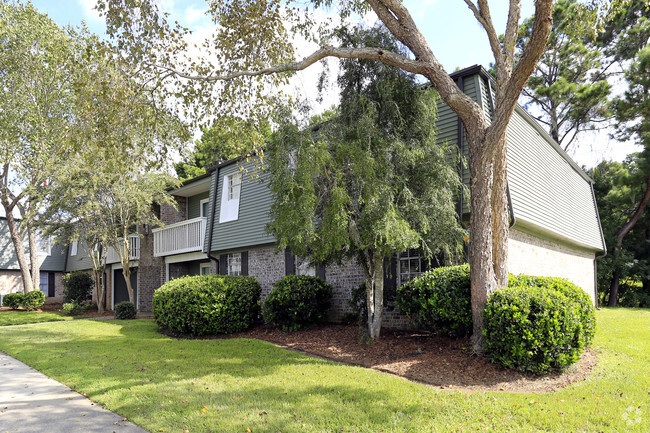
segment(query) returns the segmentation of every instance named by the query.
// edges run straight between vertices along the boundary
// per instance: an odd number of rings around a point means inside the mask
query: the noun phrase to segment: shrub
[[[546,288],[557,291],[561,293],[575,303],[578,307],[578,312],[582,328],[581,331],[581,338],[584,342],[584,346],[589,346],[591,343],[595,334],[596,323],[594,306],[592,300],[583,289],[566,279],[554,277],[541,277],[522,275],[509,275],[509,287],[531,287]]]
[[[153,312],[156,322],[161,329],[179,334],[202,335],[239,332],[248,328],[259,316],[261,287],[255,278],[244,276],[230,276],[206,275],[184,277],[172,280],[166,283],[154,292],[153,303]]]
[[[63,277],[64,295],[67,300],[76,302],[77,304],[81,304],[82,302],[91,298],[92,289],[94,285],[93,278],[88,273],[81,271],[76,271],[64,275]]]
[[[115,318],[119,320],[128,320],[135,319],[136,315],[136,309],[135,305],[131,302],[127,301],[123,301],[115,305]]]
[[[456,337],[468,335],[472,330],[470,279],[469,265],[436,268],[422,274],[415,279],[403,285],[397,289],[396,304],[401,313],[407,315],[418,328],[440,334]]]
[[[332,287],[319,277],[309,276],[288,275],[275,282],[272,291],[265,299],[262,309],[262,313],[265,323],[279,327],[286,331],[293,331],[318,322],[325,318],[329,308],[332,295]]]
[[[538,373],[542,373],[554,370],[562,370],[578,360],[585,346],[589,331],[584,328],[582,320],[583,306],[572,297],[574,294],[571,288],[564,291],[565,287],[539,287],[524,277],[518,285],[497,291],[490,296],[483,314],[485,345],[486,354],[492,361],[505,367]]]
[[[85,310],[84,306],[81,305],[73,301],[69,303],[64,303],[62,306],[62,310],[63,314],[70,316],[77,316],[82,314]]]
[[[21,304],[23,308],[29,311],[35,310],[43,306],[45,302],[45,294],[40,290],[34,290],[24,294]]]
[[[14,310],[19,308],[23,301],[24,295],[24,293],[11,293],[3,296],[3,306],[12,308]]]

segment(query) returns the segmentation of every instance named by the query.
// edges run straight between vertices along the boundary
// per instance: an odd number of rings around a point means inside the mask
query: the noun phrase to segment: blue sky
[[[478,24],[463,0],[404,0],[420,29],[425,35],[434,54],[450,73],[456,69],[478,64],[487,67],[493,60],[484,30]],[[90,30],[98,34],[104,34],[105,24],[93,8],[97,0],[33,0],[33,4],[39,11],[47,14],[60,25],[79,25],[84,19]],[[569,153],[580,165],[593,166],[604,159],[622,160],[628,153],[639,150],[630,143],[620,143],[611,139],[606,132],[584,134],[576,147]],[[207,5],[203,0],[159,0],[165,10],[187,27],[204,31],[214,26],[204,14]],[[293,90],[309,100],[316,112],[328,107],[337,102],[336,91],[326,92],[325,100],[321,102],[314,98],[314,89],[319,74],[322,68],[313,66],[291,78]],[[499,33],[504,33],[508,2],[504,0],[490,0],[490,5],[495,27]],[[522,18],[532,16],[534,10],[533,0],[522,0]],[[334,65],[330,60],[330,68]]]

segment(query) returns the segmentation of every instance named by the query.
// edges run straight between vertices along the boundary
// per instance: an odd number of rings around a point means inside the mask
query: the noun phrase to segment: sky
[[[459,68],[480,64],[487,68],[493,59],[485,33],[462,0],[403,0],[418,26],[425,36],[433,52],[449,73]],[[48,14],[57,24],[79,26],[83,20],[92,32],[105,35],[105,23],[94,8],[97,0],[32,0],[33,5],[41,12]],[[575,149],[569,152],[579,165],[591,167],[603,160],[621,160],[628,154],[639,149],[630,143],[620,143],[609,138],[608,132],[585,133]],[[200,33],[209,31],[213,25],[205,15],[206,3],[202,0],[160,0],[163,8],[182,24]],[[323,101],[316,101],[314,89],[323,66],[313,67],[299,73],[292,79],[290,90],[309,100],[317,113],[338,102],[336,89],[326,93]],[[507,16],[507,0],[493,0],[489,2],[496,32],[504,33]],[[534,11],[533,0],[522,0],[522,17],[530,17]],[[316,47],[303,41],[295,41],[300,52],[310,53]],[[374,24],[375,16],[370,14],[363,19],[369,25]],[[336,67],[336,60],[328,60],[331,69]],[[325,11],[333,16],[335,11]]]

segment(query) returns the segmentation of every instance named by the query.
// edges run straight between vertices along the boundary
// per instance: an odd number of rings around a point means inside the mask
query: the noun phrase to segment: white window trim
[[[53,238],[49,237],[46,239],[41,238],[39,234],[37,241],[37,245],[38,253],[44,255],[51,256],[52,243],[52,239]],[[45,248],[42,247],[45,246]]]
[[[294,256],[295,272],[296,275],[311,276],[316,276],[316,266],[313,265],[310,260],[305,258],[301,258],[298,256]]]
[[[239,172],[223,176],[223,181],[221,201],[219,220],[219,223],[221,223],[238,220],[239,205],[241,194],[242,184],[240,180],[239,191],[237,198],[229,199],[230,179],[235,176],[239,176],[241,180],[241,174],[242,173]]]
[[[71,250],[70,255],[72,256],[76,256],[78,252],[78,243],[77,241],[73,241],[71,246]]]
[[[209,202],[209,198],[204,199],[200,200],[200,217],[204,217],[207,218],[208,216],[206,213],[204,216],[203,211],[203,207],[204,203],[208,203]],[[210,210],[208,205],[208,214]]]
[[[423,259],[418,250],[407,250],[408,256],[406,257],[401,257],[401,253],[397,255],[397,285],[400,286],[411,280],[402,281],[402,274],[414,275],[413,279],[423,273],[422,264]],[[419,267],[419,272],[410,272],[410,266],[407,272],[402,272],[402,262],[404,261],[410,264],[410,260],[419,260],[420,264]]]
[[[211,264],[209,263],[201,263],[200,266],[200,271],[199,275],[211,275],[212,274],[211,269]],[[207,274],[203,274],[203,270],[207,268],[208,270]]]
[[[235,276],[241,275],[242,267],[242,253],[232,253],[227,255],[227,275],[237,275]],[[238,270],[233,269],[234,265],[238,265]],[[231,264],[233,265],[231,268]]]

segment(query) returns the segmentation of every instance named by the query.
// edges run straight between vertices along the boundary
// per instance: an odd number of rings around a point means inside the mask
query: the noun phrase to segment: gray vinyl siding
[[[205,192],[189,197],[187,201],[187,219],[191,219],[200,217],[200,204],[201,200],[205,199],[209,197],[209,191],[205,191]]]
[[[68,250],[68,260],[67,265],[66,272],[70,272],[80,270],[92,270],[92,261],[88,253],[88,249],[85,243],[79,242],[77,250],[77,254],[74,256],[70,255],[71,251],[71,246]]]
[[[20,270],[20,268],[14,246],[9,233],[8,223],[5,218],[0,218],[0,270]],[[45,258],[40,267],[41,271],[63,272],[65,269],[65,262],[67,250],[64,246],[54,244],[51,248],[51,254]],[[27,261],[30,262],[30,250],[28,241],[26,235],[23,244]]]
[[[508,150],[507,155],[508,179],[514,214],[517,220],[515,227],[538,229],[554,236],[572,241],[579,245],[597,250],[603,248],[599,222],[593,197],[591,183],[560,152],[552,142],[535,128],[533,121],[518,109],[513,114],[507,132]]]
[[[238,219],[234,221],[219,223],[219,216],[224,177],[240,170],[240,165],[235,163],[222,167],[219,171],[218,187],[216,189],[216,201],[214,207],[215,213],[211,252],[218,252],[246,248],[250,246],[267,244],[275,242],[274,238],[266,232],[266,226],[270,221],[269,213],[272,199],[268,184],[269,174],[258,169],[253,162],[243,163],[242,182],[240,195]],[[211,201],[215,190],[216,170],[212,177],[210,196]],[[207,250],[209,229],[206,234],[205,247]],[[208,225],[213,217],[209,216]]]

